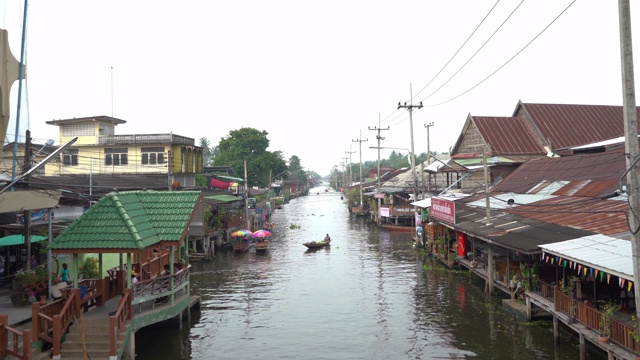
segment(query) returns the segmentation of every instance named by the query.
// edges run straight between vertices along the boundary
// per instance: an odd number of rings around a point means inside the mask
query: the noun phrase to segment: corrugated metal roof
[[[546,151],[542,147],[536,140],[531,130],[523,117],[479,117],[473,116],[472,119],[481,135],[490,149],[491,154],[502,155],[546,155]]]
[[[564,186],[553,189],[552,194],[594,197],[599,197],[603,195],[612,193],[618,189],[618,182],[626,168],[624,153],[624,149],[602,153],[580,155],[556,158],[547,158],[529,161],[521,165],[502,181],[494,187],[492,191],[523,193],[540,192],[548,183],[562,181]]]
[[[535,125],[540,132],[543,138],[550,142],[552,149],[563,149],[597,142],[615,138],[624,135],[624,124],[622,106],[588,105],[560,104],[545,104],[519,103],[513,116],[524,116],[529,118]]]
[[[508,213],[514,214],[540,221],[607,235],[625,234],[629,232],[625,211],[629,210],[625,197],[603,200],[596,198],[573,197],[567,196],[555,196],[531,204],[515,206],[502,210]]]
[[[141,250],[160,241],[178,241],[182,240],[198,202],[201,201],[201,193],[197,191],[158,192],[154,191],[133,191],[129,192],[111,192],[101,199],[53,240],[51,246],[52,250],[94,250],[94,252],[104,252],[110,249],[129,249],[133,251]]]
[[[624,240],[602,235],[592,235],[556,243],[540,245],[544,253],[558,256],[570,261],[576,262],[585,266],[598,269],[607,273],[629,280],[634,281],[631,242],[627,240]]]
[[[477,208],[456,202],[456,225],[450,224],[458,230],[506,248],[528,254],[540,253],[541,249],[537,246],[562,241],[593,234],[592,232],[562,226],[499,211],[491,210],[490,226],[486,226],[486,210],[482,208]],[[446,224],[446,222],[438,219],[441,223]]]
[[[218,195],[205,196],[204,198],[205,202],[215,203],[218,202],[232,202],[236,201],[245,200],[241,197],[236,196],[232,195],[224,194],[220,194]]]

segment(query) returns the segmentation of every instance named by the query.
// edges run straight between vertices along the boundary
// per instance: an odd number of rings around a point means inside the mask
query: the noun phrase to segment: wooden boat
[[[303,245],[310,249],[313,248],[320,248],[331,245],[330,244],[331,240],[323,241],[325,240],[321,241],[314,241],[303,243]]]
[[[269,247],[270,243],[268,240],[263,240],[255,243],[255,250],[258,251],[267,251]]]
[[[242,241],[244,242],[235,243],[233,247],[234,248],[234,252],[245,252],[249,250],[250,246],[250,242],[246,242]]]

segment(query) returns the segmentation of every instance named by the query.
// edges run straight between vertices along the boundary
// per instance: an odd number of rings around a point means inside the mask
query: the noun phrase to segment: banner
[[[455,203],[450,201],[445,200],[433,197],[431,200],[431,215],[435,218],[437,218],[453,224],[455,224]]]

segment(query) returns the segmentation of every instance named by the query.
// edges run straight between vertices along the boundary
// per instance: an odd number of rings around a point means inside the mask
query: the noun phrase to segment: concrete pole
[[[411,85],[410,88],[410,102],[409,106],[405,101],[404,105],[398,104],[398,109],[402,108],[406,108],[409,112],[410,126],[410,132],[411,154],[411,165],[413,181],[413,202],[417,201],[417,181],[415,165],[414,137],[413,134],[413,124],[412,113],[414,108],[418,108],[418,109],[423,107],[422,102],[418,105],[413,105],[411,102],[412,97]]]
[[[429,166],[431,162],[430,145],[430,127],[434,126],[434,122],[431,122],[427,124],[424,124],[424,126],[427,130],[427,166]],[[428,192],[429,190],[430,192],[430,184],[431,176],[429,172],[428,179],[428,184],[426,188]]]
[[[629,197],[630,214],[637,214],[640,208],[640,190],[639,186],[640,172],[637,165],[640,151],[638,147],[637,115],[635,95],[631,24],[629,0],[619,0],[619,13],[622,80],[623,88],[623,107],[625,138],[625,143],[627,174],[627,193]],[[634,277],[634,294],[636,309],[640,309],[640,275],[640,253],[639,244],[640,240],[639,221],[636,216],[628,216],[630,230],[632,237],[631,241]],[[636,326],[640,326],[640,317],[636,317]]]
[[[251,224],[249,218],[249,205],[248,201],[249,195],[248,181],[247,170],[247,163],[245,159],[244,162],[244,169],[245,191],[245,219],[246,225],[248,230],[252,231],[251,226]]]
[[[360,132],[360,136],[358,140],[352,140],[352,142],[358,142],[359,144],[359,185],[360,199],[360,203],[361,213],[364,209],[363,199],[362,188],[362,184],[363,180],[362,175],[362,142],[365,142],[369,140],[367,139],[362,140],[361,133]]]
[[[484,178],[485,203],[486,211],[486,224],[487,226],[491,225],[490,198],[489,195],[489,180],[487,158],[487,149],[483,147],[483,156]],[[493,252],[492,245],[490,242],[489,247],[488,255],[487,274],[487,278],[489,294],[494,292],[494,277],[493,256]]]
[[[26,250],[26,264],[24,264],[24,268],[28,270],[31,269],[31,215],[32,211],[30,209],[23,211],[24,227],[24,243]],[[24,163],[22,173],[26,173],[30,170],[31,166],[31,134],[30,130],[26,130],[25,146],[24,151]],[[28,188],[30,188],[30,176],[28,175],[24,178],[27,183]]]

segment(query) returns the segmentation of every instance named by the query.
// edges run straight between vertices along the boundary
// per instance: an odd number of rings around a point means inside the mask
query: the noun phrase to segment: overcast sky
[[[214,146],[232,130],[247,127],[268,131],[271,151],[282,151],[286,160],[297,154],[305,168],[325,176],[343,161],[358,163],[362,146],[362,161],[377,160],[375,127],[383,127],[381,147],[400,148],[405,155],[411,147],[411,129],[407,109],[396,109],[399,101],[425,105],[413,113],[414,150],[419,154],[427,151],[427,123],[431,122],[429,143],[431,151],[446,151],[455,144],[467,116],[511,116],[519,100],[530,103],[555,103],[621,105],[622,100],[617,0],[570,0],[515,0],[385,1],[367,0],[173,1],[153,0],[66,1],[30,0],[27,15],[27,80],[24,88],[20,135],[29,127],[35,142],[59,141],[58,128],[44,122],[54,119],[106,115],[128,121],[116,127],[116,134],[172,133],[196,139],[207,137]],[[0,26],[10,31],[11,46],[16,58],[20,58],[20,44],[24,1],[0,0],[2,16]],[[640,53],[640,7],[631,5],[635,50]],[[18,82],[12,87],[12,119],[16,118]],[[8,141],[15,141],[14,121],[8,126]],[[386,149],[381,152],[384,159],[392,150]]]

